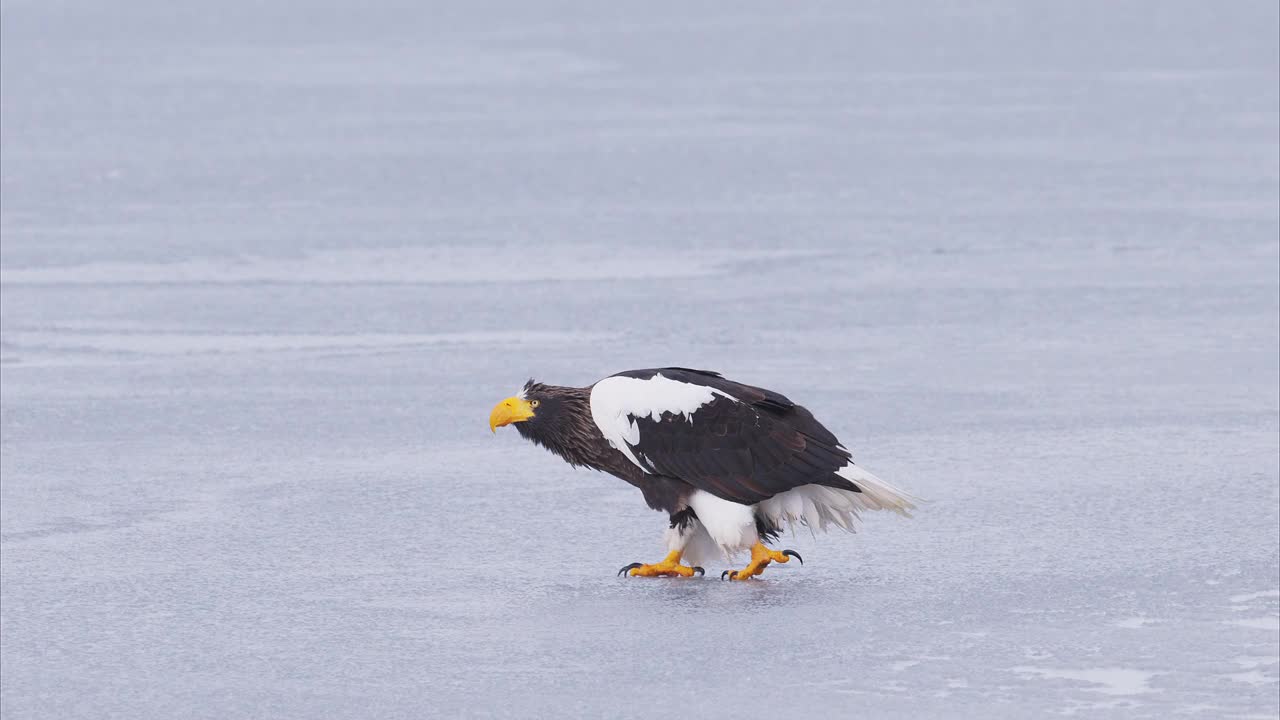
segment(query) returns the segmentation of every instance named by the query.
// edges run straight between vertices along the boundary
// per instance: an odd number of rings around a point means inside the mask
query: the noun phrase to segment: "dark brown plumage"
[[[651,464],[653,472],[646,472],[609,444],[594,421],[591,412],[591,389],[548,385],[529,380],[524,389],[526,400],[540,402],[535,417],[516,425],[519,434],[563,458],[572,465],[591,467],[614,475],[640,488],[650,507],[673,513],[682,508],[693,489],[703,489],[725,500],[752,505],[792,488],[814,483],[860,493],[856,485],[835,472],[850,461],[850,455],[810,412],[779,393],[727,380],[717,373],[680,368],[630,371],[614,376],[648,379],[659,373],[678,382],[695,382],[720,390],[731,397],[718,396],[697,410],[697,423],[689,423],[678,413],[664,412],[658,422],[645,417],[634,421],[641,426],[639,449]]]

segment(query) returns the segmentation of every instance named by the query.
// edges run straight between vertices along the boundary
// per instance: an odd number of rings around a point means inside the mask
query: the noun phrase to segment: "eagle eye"
[[[530,406],[535,408],[539,406],[539,401],[535,399],[530,401]]]

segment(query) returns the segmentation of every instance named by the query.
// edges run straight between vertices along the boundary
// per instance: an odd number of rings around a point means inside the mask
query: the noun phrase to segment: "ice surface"
[[[1082,682],[1097,686],[1088,689],[1100,693],[1112,695],[1133,695],[1151,692],[1148,682],[1158,673],[1122,668],[1096,668],[1080,670],[1069,670],[1033,667],[1016,667],[1011,669],[1016,673],[1037,675],[1049,679],[1062,679]]]
[[[1280,81],[1276,3],[850,3],[378,5],[151,1],[109,4],[4,0],[1,42],[0,447],[0,710],[5,718],[624,717],[1275,717],[1280,711]],[[625,483],[567,465],[485,422],[491,406],[530,378],[583,385],[617,370],[664,364],[710,367],[803,400],[880,476],[930,500],[912,521],[871,515],[860,534],[787,539],[807,563],[771,569],[760,582],[650,581],[614,578],[623,563],[658,560],[664,521]]]

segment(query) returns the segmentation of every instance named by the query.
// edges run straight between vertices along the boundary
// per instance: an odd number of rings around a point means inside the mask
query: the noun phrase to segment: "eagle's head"
[[[517,395],[502,400],[491,411],[489,423],[493,433],[499,427],[514,425],[521,436],[549,449],[575,464],[583,464],[582,452],[600,437],[591,420],[588,389],[546,385],[530,379]]]

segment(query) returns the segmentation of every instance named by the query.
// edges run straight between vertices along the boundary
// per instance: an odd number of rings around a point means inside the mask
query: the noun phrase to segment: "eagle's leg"
[[[619,575],[650,577],[660,576],[664,577],[677,576],[690,577],[695,574],[706,575],[703,567],[682,565],[680,562],[691,536],[699,527],[696,514],[690,508],[684,508],[671,514],[670,527],[665,535],[669,553],[661,562],[653,564],[632,563],[619,570]]]
[[[803,565],[803,560],[799,554],[792,550],[774,551],[757,541],[751,548],[751,559],[747,566],[741,570],[732,571],[727,570],[722,573],[721,579],[740,580],[746,580],[752,577],[760,575],[771,562],[787,563],[791,557],[796,557]]]
[[[701,567],[690,567],[680,563],[682,551],[673,549],[660,563],[652,564],[633,563],[624,567],[619,571],[619,575],[628,574],[629,576],[652,577],[660,576],[665,577],[676,576],[691,577],[696,574],[705,574],[705,570]]]

